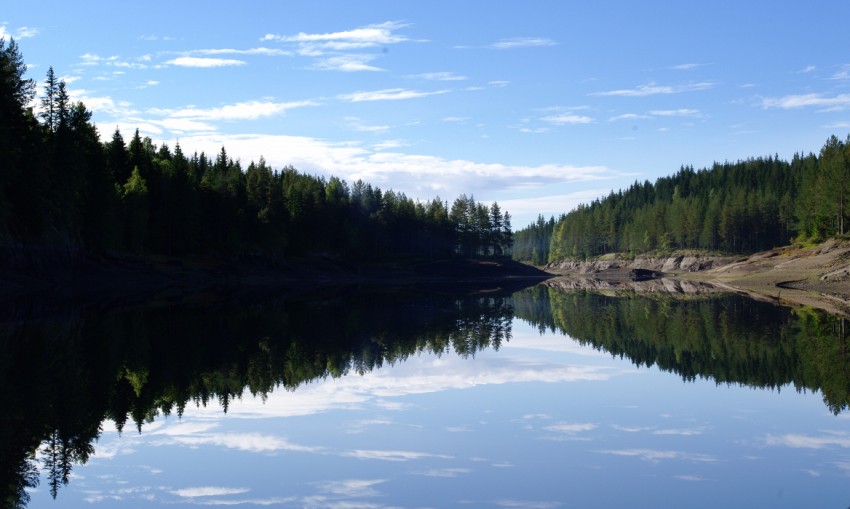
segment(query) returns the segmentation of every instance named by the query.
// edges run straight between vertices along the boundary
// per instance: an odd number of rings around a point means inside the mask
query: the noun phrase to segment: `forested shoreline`
[[[609,253],[641,254],[650,253],[668,253],[674,250],[693,249],[740,254],[751,253],[787,245],[793,241],[816,242],[847,233],[847,203],[850,192],[850,136],[845,142],[832,135],[818,154],[795,155],[790,162],[780,160],[778,156],[750,159],[733,163],[716,163],[710,168],[695,170],[691,167],[683,167],[673,176],[660,178],[653,184],[648,181],[636,182],[627,189],[615,192],[547,221],[541,215],[535,223],[516,232],[513,253],[515,259],[540,265],[566,259],[585,259]]]
[[[222,149],[218,154],[184,153],[179,143],[157,145],[136,131],[127,143],[117,127],[109,142],[102,143],[91,113],[82,102],[71,102],[64,82],[49,68],[40,96],[34,81],[25,77],[26,68],[16,41],[0,39],[0,152],[3,156],[0,171],[0,251],[15,252],[31,250],[33,246],[77,253],[105,252],[176,256],[209,254],[226,257],[246,255],[285,258],[319,255],[342,255],[357,260],[375,260],[397,255],[433,258],[509,255],[512,242],[511,216],[495,202],[487,206],[464,194],[450,203],[437,197],[424,203],[410,198],[403,193],[381,189],[359,180],[350,184],[338,178],[309,175],[288,166],[279,170],[271,168],[262,158],[245,166]],[[37,95],[40,106],[37,114],[30,105]],[[19,264],[28,256],[5,256]]]

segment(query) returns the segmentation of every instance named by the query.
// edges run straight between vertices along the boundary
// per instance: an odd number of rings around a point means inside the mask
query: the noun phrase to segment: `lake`
[[[374,290],[340,289],[308,295],[221,295],[138,303],[125,302],[75,307],[43,301],[4,306],[0,331],[3,417],[0,460],[5,496],[31,508],[210,506],[340,508],[772,507],[847,507],[850,503],[850,374],[843,318],[812,309],[792,309],[731,294],[684,295],[572,290],[541,284],[516,291]]]

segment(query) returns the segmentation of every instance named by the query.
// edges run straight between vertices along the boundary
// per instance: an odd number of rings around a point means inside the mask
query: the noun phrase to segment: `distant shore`
[[[568,279],[603,282],[607,282],[611,287],[637,287],[629,278],[629,270],[634,267],[649,268],[660,271],[665,279],[680,282],[671,286],[670,291],[699,293],[707,290],[697,284],[712,285],[722,290],[733,291],[784,304],[811,306],[850,316],[850,242],[831,240],[814,247],[789,246],[739,257],[682,254],[658,258],[638,258],[631,260],[597,260],[586,262],[562,262],[548,265],[545,270]],[[664,285],[653,286],[661,291]],[[649,290],[653,285],[642,285]]]

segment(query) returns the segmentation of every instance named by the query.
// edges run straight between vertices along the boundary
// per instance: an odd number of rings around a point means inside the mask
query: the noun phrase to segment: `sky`
[[[850,3],[835,1],[669,2],[597,1],[396,1],[226,2],[214,1],[84,2],[29,1],[7,2],[0,13],[0,37],[14,37],[40,93],[49,66],[65,81],[73,99],[85,102],[105,142],[118,128],[128,142],[136,129],[158,144],[180,145],[185,153],[217,154],[223,147],[245,167],[262,156],[275,170],[290,165],[305,173],[365,182],[421,200],[439,197],[450,202],[463,193],[487,204],[496,201],[513,216],[514,229],[524,227],[541,214],[548,218],[632,184],[673,174],[684,164],[699,169],[720,162],[775,155],[788,160],[796,153],[818,152],[831,134],[843,139],[850,131],[850,58],[846,51]]]

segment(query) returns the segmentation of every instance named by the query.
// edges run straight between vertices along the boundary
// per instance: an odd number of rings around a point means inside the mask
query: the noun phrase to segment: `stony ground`
[[[676,274],[677,277],[718,283],[733,288],[761,294],[783,302],[815,306],[845,313],[850,312],[850,242],[832,240],[815,247],[786,247],[754,254],[720,267],[701,272]]]
[[[708,284],[729,291],[746,293],[756,298],[789,304],[808,305],[850,315],[850,242],[832,240],[814,247],[790,246],[739,257],[720,257],[701,254],[681,254],[660,258],[646,258],[598,260],[582,262],[568,261],[551,264],[545,269],[561,277],[555,284],[562,287],[578,287],[604,290],[619,289],[640,292],[664,291],[676,293],[705,293]],[[632,282],[628,274],[633,267],[651,268],[664,273],[664,279],[648,282]]]

